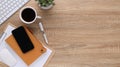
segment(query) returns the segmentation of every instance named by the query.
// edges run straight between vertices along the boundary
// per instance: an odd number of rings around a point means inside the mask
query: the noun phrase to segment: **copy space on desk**
[[[41,44],[43,43],[40,43],[38,39],[27,29],[28,28],[24,26],[25,30],[26,31],[34,46],[34,47],[35,48],[30,51],[26,53],[23,53],[18,45],[18,44],[15,40],[14,36],[12,35],[7,38],[6,41],[15,52],[22,58],[24,62],[28,65],[32,64],[36,59],[44,53],[46,52],[46,48],[43,48],[45,47]],[[41,52],[41,50],[42,50],[42,51]]]

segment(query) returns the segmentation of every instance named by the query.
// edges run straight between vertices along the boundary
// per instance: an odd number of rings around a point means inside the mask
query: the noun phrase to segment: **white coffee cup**
[[[26,24],[29,24],[34,23],[37,18],[41,19],[41,16],[38,16],[36,11],[33,7],[29,6],[25,6],[27,7],[23,7],[20,11],[20,12],[19,16],[22,22]]]

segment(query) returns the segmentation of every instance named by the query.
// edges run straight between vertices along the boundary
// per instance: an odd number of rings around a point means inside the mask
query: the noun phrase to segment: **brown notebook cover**
[[[24,26],[24,27],[26,31],[34,46],[34,49],[33,49],[26,53],[22,53],[22,52],[16,41],[13,36],[14,35],[9,36],[6,40],[6,41],[13,50],[21,57],[24,62],[28,65],[32,64],[35,60],[45,52],[46,52],[46,50],[43,46],[42,43],[40,43],[38,39],[27,29],[28,28]]]

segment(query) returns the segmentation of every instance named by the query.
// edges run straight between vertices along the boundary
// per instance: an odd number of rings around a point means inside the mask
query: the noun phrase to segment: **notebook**
[[[47,64],[53,56],[55,52],[55,51],[46,45],[45,44],[43,46],[46,48],[46,52],[44,53],[36,59],[33,63],[29,65],[29,67],[43,67],[47,65]],[[2,45],[7,48],[10,52],[16,59],[18,61],[14,67],[28,67],[28,65],[25,63],[24,62],[21,58],[21,57],[17,55],[17,53],[5,42],[5,38],[6,39],[11,35],[11,31],[16,28],[12,25],[8,25],[5,31],[5,33],[6,35],[1,44]],[[1,49],[1,45],[0,47]]]
[[[6,40],[6,41],[8,44],[8,46],[9,44],[11,48],[22,58],[24,62],[28,65],[32,64],[36,59],[44,53],[46,52],[46,50],[43,46],[41,42],[40,43],[38,39],[36,39],[36,37],[26,28],[28,27],[24,27],[26,32],[31,40],[34,46],[34,47],[35,48],[30,51],[26,53],[23,53],[20,48],[13,35],[10,35]],[[41,50],[42,50],[42,51],[41,52]]]

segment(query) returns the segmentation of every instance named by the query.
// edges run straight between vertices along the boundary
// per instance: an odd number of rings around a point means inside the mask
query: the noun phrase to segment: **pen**
[[[40,29],[43,34],[44,39],[46,43],[47,44],[48,44],[48,40],[43,27],[42,23],[40,21],[39,25]]]

